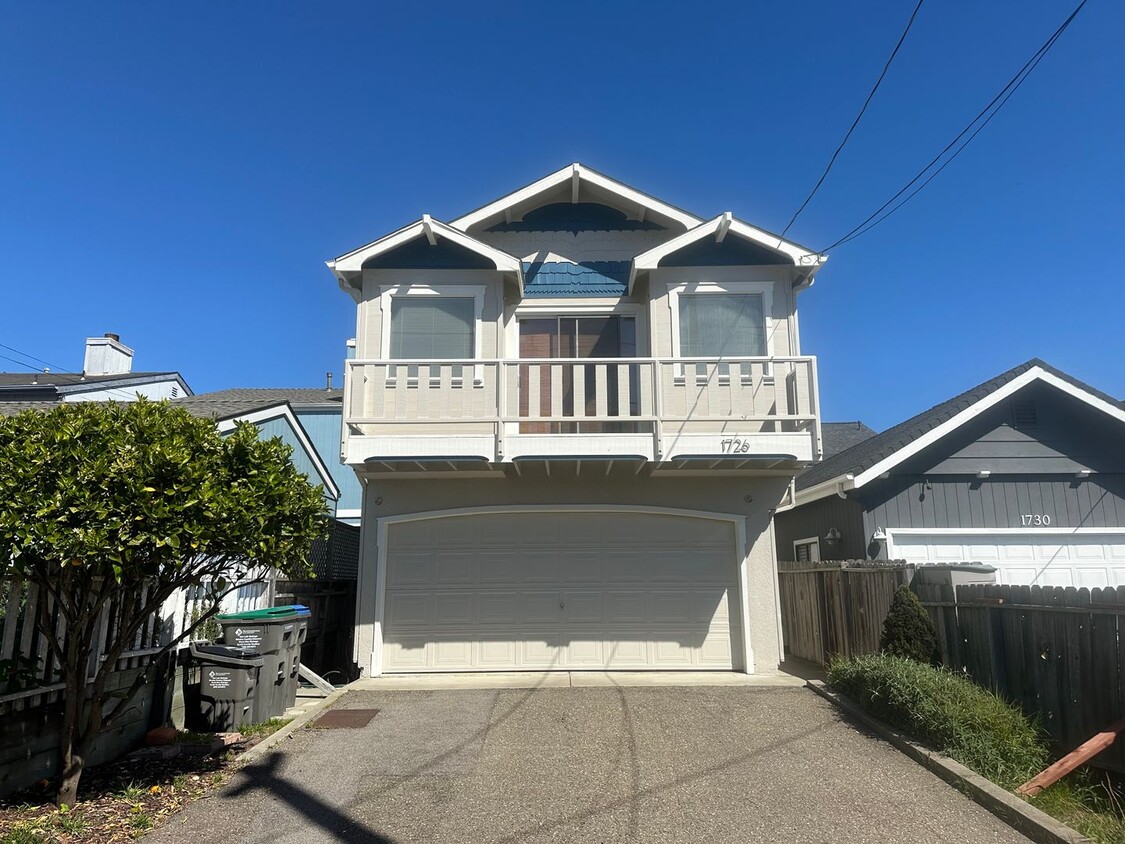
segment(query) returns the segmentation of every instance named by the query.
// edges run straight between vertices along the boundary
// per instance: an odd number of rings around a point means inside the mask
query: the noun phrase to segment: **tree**
[[[137,694],[156,677],[158,663],[218,611],[221,599],[243,578],[274,568],[291,577],[308,576],[310,543],[327,531],[324,496],[290,462],[291,449],[278,439],[260,440],[253,425],[243,424],[223,438],[212,423],[171,404],[140,400],[134,403],[70,403],[46,412],[28,411],[0,421],[0,577],[21,577],[51,600],[40,600],[34,623],[66,686],[60,745],[59,804],[74,804],[83,767],[99,733],[119,720]],[[208,609],[175,638],[167,637],[131,686],[113,693],[106,686],[118,660],[165,601],[179,589],[200,584],[208,589]],[[95,646],[104,630],[103,660],[98,661]]]
[[[896,593],[884,622],[880,645],[882,651],[892,655],[938,666],[941,661],[935,630],[927,612],[915,594],[906,586],[900,586]]]

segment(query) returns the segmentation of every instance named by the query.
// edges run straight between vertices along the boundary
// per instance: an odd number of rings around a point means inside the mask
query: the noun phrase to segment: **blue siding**
[[[630,220],[623,211],[598,203],[573,203],[566,202],[545,205],[528,212],[519,220],[498,223],[489,228],[489,232],[529,232],[562,231],[577,233],[581,231],[620,231],[661,230],[663,227],[651,221]]]
[[[340,496],[337,506],[337,510],[359,510],[362,505],[362,489],[354,471],[340,461],[340,448],[342,413],[341,409],[304,409],[298,408],[294,411],[340,490]]]
[[[630,261],[592,261],[578,264],[562,262],[524,263],[525,281],[524,297],[617,297],[625,294],[630,267]]]
[[[291,461],[298,471],[306,475],[310,482],[316,485],[321,485],[320,476],[316,469],[312,459],[296,435],[292,427],[287,419],[281,417],[264,421],[257,424],[261,439],[269,439],[277,436],[285,443],[293,448]]]

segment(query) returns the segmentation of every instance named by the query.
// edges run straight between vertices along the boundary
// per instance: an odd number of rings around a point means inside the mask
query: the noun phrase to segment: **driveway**
[[[310,844],[322,842],[406,843],[673,842],[1027,842],[1022,836],[886,744],[840,720],[834,707],[804,688],[666,687],[662,688],[561,688],[521,690],[359,691],[344,694],[337,707],[379,709],[368,725],[357,729],[303,729],[241,772],[214,797],[195,803],[145,840],[151,842]]]

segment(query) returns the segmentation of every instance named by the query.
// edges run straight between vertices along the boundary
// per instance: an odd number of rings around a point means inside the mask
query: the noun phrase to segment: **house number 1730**
[[[1051,523],[1051,516],[1044,514],[1021,514],[1021,526],[1049,526]]]

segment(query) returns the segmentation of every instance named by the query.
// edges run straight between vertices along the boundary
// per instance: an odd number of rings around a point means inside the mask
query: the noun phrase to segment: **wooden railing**
[[[599,358],[484,360],[348,360],[344,399],[345,435],[371,433],[364,428],[374,425],[381,434],[389,430],[381,426],[397,426],[395,434],[451,432],[475,423],[481,429],[515,426],[511,433],[566,433],[643,432],[661,426],[679,432],[699,423],[739,422],[740,430],[775,432],[806,431],[819,437],[815,358],[810,357],[754,358]]]

